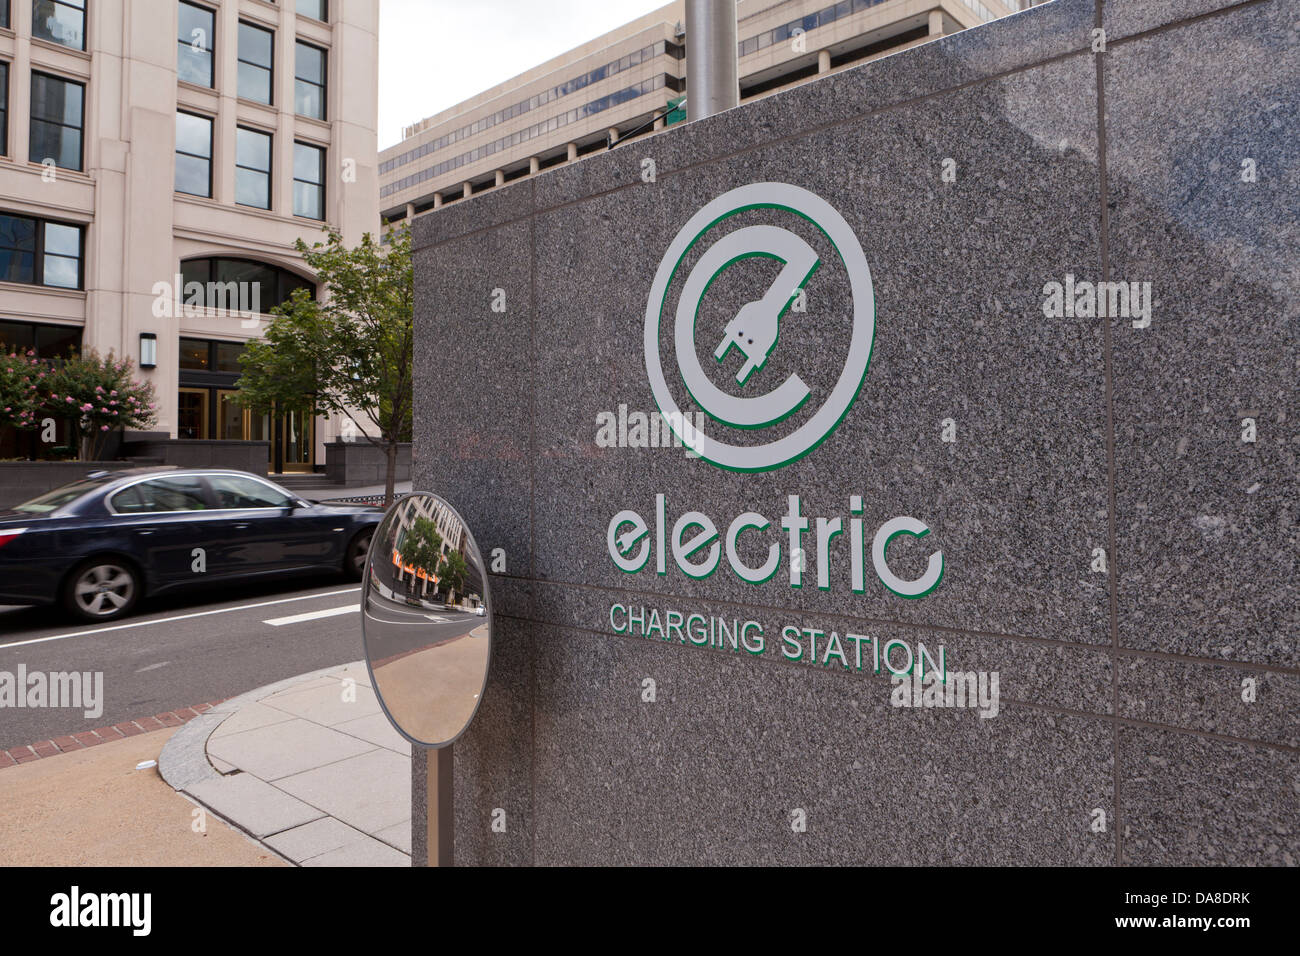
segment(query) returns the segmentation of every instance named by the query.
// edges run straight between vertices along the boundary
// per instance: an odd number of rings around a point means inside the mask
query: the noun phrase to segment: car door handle
[[[136,535],[142,536],[146,536],[154,533],[156,529],[154,528],[138,528],[134,530]]]
[[[233,525],[234,530],[245,530],[250,527],[249,523],[245,522],[241,522]]]

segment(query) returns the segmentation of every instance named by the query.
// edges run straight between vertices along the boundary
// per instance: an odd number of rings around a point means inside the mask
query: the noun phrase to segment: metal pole
[[[427,811],[427,865],[431,867],[450,867],[454,865],[453,746],[449,745],[444,747],[427,751],[426,803]]]
[[[694,121],[737,106],[739,101],[736,0],[686,0],[687,102],[688,120]]]

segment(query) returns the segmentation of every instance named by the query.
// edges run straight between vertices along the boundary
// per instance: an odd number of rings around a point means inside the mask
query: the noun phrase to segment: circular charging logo
[[[803,457],[833,432],[853,405],[868,370],[874,337],[875,311],[871,274],[857,237],[842,216],[823,199],[804,189],[785,183],[755,183],[726,192],[695,214],[677,234],[660,263],[648,299],[645,324],[646,369],[655,400],[666,421],[687,446],[713,465],[730,470],[754,472],[776,469]],[[670,392],[663,367],[660,340],[668,293],[686,256],[704,236],[735,215],[754,209],[786,210],[811,223],[826,237],[846,271],[852,296],[852,326],[845,365],[822,405],[796,429],[765,444],[731,444],[683,425],[688,420]],[[820,255],[797,233],[770,224],[740,227],[716,240],[698,259],[686,278],[678,302],[673,329],[674,353],[689,397],[710,417],[727,428],[755,431],[771,428],[803,409],[812,392],[798,374],[791,374],[777,386],[761,393],[761,372],[778,345],[781,321],[822,264]],[[735,355],[742,361],[734,375],[740,395],[729,394],[713,383],[705,373],[695,349],[697,319],[705,293],[716,278],[736,262],[756,257],[777,260],[782,266],[777,279],[738,310],[711,353],[720,365]]]

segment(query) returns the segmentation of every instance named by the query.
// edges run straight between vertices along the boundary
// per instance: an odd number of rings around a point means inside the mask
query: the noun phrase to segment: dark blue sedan
[[[146,468],[94,474],[0,513],[0,604],[61,604],[73,615],[84,620],[106,622],[127,615],[142,597],[205,583],[329,569],[359,580],[365,567],[370,541],[384,511],[369,506],[332,506],[306,501],[265,479],[245,472],[205,469]]]

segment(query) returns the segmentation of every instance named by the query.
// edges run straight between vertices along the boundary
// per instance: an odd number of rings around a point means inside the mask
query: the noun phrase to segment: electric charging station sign
[[[869,368],[875,329],[874,294],[869,266],[853,229],[828,202],[794,184],[754,183],[730,191],[708,203],[679,231],[665,253],[653,281],[646,308],[644,345],[647,375],[659,410],[678,436],[702,458],[720,468],[743,472],[759,472],[777,469],[802,458],[835,431],[855,401]],[[821,232],[832,246],[847,277],[852,297],[852,326],[843,369],[822,404],[794,430],[760,444],[730,443],[681,425],[689,420],[674,397],[664,370],[660,339],[669,293],[689,252],[729,219],[754,208],[785,211]],[[770,429],[804,409],[812,391],[796,372],[764,392],[761,373],[779,343],[781,321],[817,271],[826,265],[813,247],[794,230],[767,224],[743,226],[713,241],[686,276],[674,317],[673,344],[680,377],[690,398],[721,426],[751,434]],[[741,394],[729,394],[714,384],[701,365],[696,350],[697,321],[704,295],[717,277],[736,263],[756,256],[781,262],[781,273],[766,290],[760,290],[727,324],[722,338],[711,351],[721,366],[735,355],[744,361],[733,375]]]
[[[773,471],[804,457],[835,431],[855,402],[869,368],[875,333],[875,303],[870,269],[854,231],[829,203],[807,190],[790,184],[765,182],[735,188],[703,206],[674,237],[660,263],[646,304],[644,343],[647,374],[659,410],[669,427],[701,458],[722,469],[745,473]],[[638,574],[653,561],[657,574],[667,574],[669,554],[684,575],[698,580],[710,577],[722,563],[724,544],[727,563],[740,580],[759,587],[776,577],[783,555],[768,518],[751,507],[722,527],[701,511],[690,509],[671,521],[666,494],[657,494],[653,522],[631,507],[618,511],[608,523],[605,543],[613,564],[626,574]],[[787,581],[792,588],[802,587],[807,562],[803,536],[815,527],[816,580],[819,590],[831,589],[832,540],[848,529],[848,581],[853,594],[865,593],[867,555],[863,495],[849,495],[849,519],[804,516],[800,495],[790,493],[780,527],[788,538]],[[788,361],[772,361],[781,347],[781,323],[821,269],[842,269],[845,278],[835,284],[851,295],[848,319],[801,330],[804,349],[794,346],[798,363],[831,355],[844,356],[818,371],[816,394]],[[899,598],[923,598],[937,589],[944,572],[943,551],[933,551],[919,577],[906,579],[890,570],[887,549],[899,537],[925,538],[931,531],[927,523],[905,514],[883,522],[870,542],[870,561],[881,583]],[[697,343],[703,301],[714,281],[735,264],[756,257],[779,262],[779,275],[764,288],[744,287],[741,304],[714,342]],[[681,283],[670,337],[683,390],[708,416],[735,433],[731,442],[686,426],[690,419],[675,398],[663,365],[664,317],[684,262],[697,246],[701,248]],[[759,567],[747,564],[737,542],[743,535],[768,537],[767,560]],[[735,386],[724,392],[705,371],[696,346],[704,344],[721,370],[734,376]],[[789,215],[791,228],[770,223],[728,224],[728,220],[754,210],[770,211],[767,220]],[[836,261],[828,263],[800,232],[832,250]],[[736,443],[738,436],[759,436],[759,442]],[[775,427],[799,414],[798,425]]]

